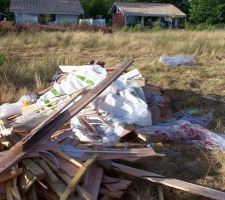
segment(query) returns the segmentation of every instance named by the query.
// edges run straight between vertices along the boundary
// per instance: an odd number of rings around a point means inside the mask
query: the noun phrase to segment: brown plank
[[[112,192],[105,188],[101,188],[100,190],[100,194],[101,194],[114,198],[121,199],[122,195],[123,195],[123,191],[114,191]]]
[[[6,183],[0,183],[0,199],[6,199]]]
[[[52,182],[54,183],[58,182],[58,178],[52,171],[45,161],[44,161],[40,159],[38,159],[37,162],[38,165],[44,170],[46,174],[48,179]]]
[[[100,167],[96,165],[92,165],[87,171],[84,177],[83,188],[92,196],[93,200],[97,200],[98,199],[99,189],[100,191],[100,186],[102,181],[103,173],[104,170]]]
[[[124,150],[120,149],[111,150],[113,149],[107,150],[103,150],[85,149],[81,150],[86,153],[85,154],[82,158],[82,160],[85,160],[93,154],[98,152],[99,156],[97,159],[98,160],[112,160],[119,159],[129,161],[134,161],[142,157],[159,156],[159,154],[156,154],[154,150],[151,148],[140,148],[136,149],[128,149]]]
[[[81,179],[85,172],[96,159],[98,155],[99,154],[94,154],[91,158],[87,160],[79,170],[76,175],[72,178],[70,182],[63,193],[60,198],[60,200],[66,200],[68,197],[73,191],[77,185],[80,179]]]
[[[115,178],[104,175],[102,181],[103,184],[108,190],[113,192],[114,191],[126,190],[127,188],[131,183],[131,181],[118,178]]]
[[[0,176],[0,183],[4,182],[17,176],[21,175],[23,173],[23,169],[22,168],[18,168],[16,169],[15,169],[1,175]]]
[[[43,178],[45,176],[45,172],[35,163],[30,159],[25,159],[20,162],[23,164],[24,168],[31,172],[32,174],[38,178]]]
[[[141,178],[155,183],[160,184],[177,189],[201,196],[217,200],[224,200],[225,198],[225,193],[220,191],[208,188],[194,184],[183,181],[177,180],[178,179],[167,178],[160,175],[141,170],[123,165],[116,163],[112,162],[108,162],[108,163],[109,164],[104,166],[109,166],[114,170],[125,173],[126,174]]]

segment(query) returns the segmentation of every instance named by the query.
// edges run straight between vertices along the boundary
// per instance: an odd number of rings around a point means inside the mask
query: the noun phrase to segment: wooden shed
[[[109,12],[110,15],[112,15],[112,24],[115,26],[120,26],[118,27],[127,26],[134,26],[138,24],[140,24],[143,26],[148,26],[150,27],[154,25],[154,23],[158,22],[159,23],[161,27],[167,28],[171,27],[175,28],[179,28],[181,23],[185,22],[186,18],[186,14],[173,5],[172,4],[156,3],[142,3],[134,2],[130,3],[126,2],[115,2],[112,6]]]

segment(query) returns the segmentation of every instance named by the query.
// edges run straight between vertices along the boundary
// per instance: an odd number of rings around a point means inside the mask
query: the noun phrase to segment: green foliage
[[[160,20],[155,21],[153,24],[153,28],[152,26],[153,30],[157,31],[162,30],[161,24]]]
[[[204,23],[199,23],[201,24],[196,25],[195,29],[196,27],[196,30],[204,30],[208,29],[208,24]]]
[[[2,13],[6,14],[8,19],[13,19],[14,17],[13,13],[10,13],[9,10],[10,4],[10,0],[0,0],[0,13]]]
[[[9,12],[9,10],[10,0],[0,0],[0,13],[3,13],[8,14]]]
[[[5,60],[5,56],[2,54],[0,54],[0,66],[4,64]]]
[[[215,24],[213,27],[216,29],[225,29],[225,24],[223,23],[218,23],[220,24]]]
[[[140,24],[138,24],[134,26],[133,29],[134,32],[139,32],[144,31],[147,29]]]
[[[130,31],[130,27],[129,26],[125,26],[120,29],[125,32],[129,32]]]
[[[197,23],[201,23],[214,24],[225,22],[225,0],[192,0],[190,6],[190,11],[191,15],[190,18],[193,22]]]
[[[149,30],[148,28],[144,27],[140,24],[138,24],[134,26],[126,26],[121,28],[122,31],[127,32],[141,32]]]
[[[195,28],[195,26],[189,22],[185,22],[185,29],[190,30],[196,29]]]
[[[97,16],[95,15],[102,15],[104,19],[105,18],[108,18],[108,12],[114,1],[112,0],[80,0],[81,3],[84,10],[85,16],[85,18],[92,18]]]

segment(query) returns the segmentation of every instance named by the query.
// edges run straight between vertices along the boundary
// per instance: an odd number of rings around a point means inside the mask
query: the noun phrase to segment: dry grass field
[[[225,100],[225,31],[188,31],[184,30],[174,31],[167,31],[125,32],[117,31],[112,34],[107,34],[88,32],[84,32],[48,33],[42,32],[30,34],[26,33],[22,33],[18,35],[12,34],[5,35],[0,37],[0,53],[5,57],[5,61],[0,67],[0,103],[16,101],[21,95],[37,91],[46,87],[50,80],[54,72],[58,69],[58,65],[77,65],[87,63],[92,59],[105,61],[109,67],[127,58],[133,58],[135,61],[133,68],[139,68],[149,83],[160,87],[167,92],[175,92],[178,100],[173,103],[174,109],[189,108],[201,108],[213,112],[214,116],[210,129],[219,133],[225,132],[225,115],[224,117],[225,104],[221,102]],[[142,160],[137,164],[143,168],[169,176],[178,178],[225,191],[225,182],[224,178],[225,172],[225,157],[222,153],[216,152],[204,152],[193,147],[185,147],[176,146],[175,149],[182,153],[182,157],[176,157],[170,156],[165,159],[158,159]],[[165,68],[158,63],[158,59],[164,53],[171,55],[182,53],[193,55],[199,63],[195,66],[189,67]],[[142,182],[137,182],[132,188],[128,195],[127,199],[155,199],[154,192]],[[167,199],[200,199],[199,197],[195,197],[166,188],[165,187]],[[218,99],[219,101],[210,100],[203,97],[208,96]]]

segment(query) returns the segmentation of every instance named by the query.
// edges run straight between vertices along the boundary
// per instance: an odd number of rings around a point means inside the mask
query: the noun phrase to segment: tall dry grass
[[[40,32],[31,34],[26,33],[22,33],[18,35],[10,34],[0,37],[0,54],[5,55],[5,60],[4,64],[0,66],[0,82],[2,90],[0,94],[0,103],[16,101],[22,93],[35,92],[46,87],[55,71],[58,69],[58,65],[77,65],[86,63],[92,59],[104,60],[108,66],[113,66],[117,63],[127,58],[133,58],[135,61],[133,68],[139,68],[145,76],[149,83],[159,86],[164,89],[173,90],[178,92],[185,102],[180,107],[191,106],[203,106],[207,108],[211,111],[218,110],[214,113],[217,115],[216,130],[225,132],[225,128],[221,109],[214,108],[213,103],[201,103],[192,96],[203,95],[215,96],[221,99],[225,98],[225,81],[224,77],[225,57],[225,31],[220,30],[212,31],[192,31],[182,30],[174,31],[168,30],[166,31],[128,32],[117,31],[112,34],[104,35],[102,33],[84,32],[71,32],[61,33],[57,32],[53,33]],[[164,53],[171,55],[182,53],[193,55],[199,63],[193,67],[165,68],[158,63],[158,59]],[[188,91],[190,95],[185,96]]]
[[[77,65],[88,63],[91,59],[102,60],[106,62],[108,66],[113,66],[117,63],[127,58],[133,58],[135,61],[133,68],[139,68],[149,83],[163,88],[169,94],[174,92],[177,96],[178,100],[173,102],[174,108],[177,109],[194,107],[199,108],[203,108],[214,113],[213,124],[212,122],[211,129],[217,132],[225,132],[225,118],[224,113],[225,107],[224,103],[220,103],[202,98],[205,95],[212,96],[222,100],[225,98],[225,81],[224,77],[225,59],[225,31],[184,31],[186,30],[171,31],[126,32],[118,31],[109,35],[104,35],[101,33],[83,32],[49,33],[41,32],[32,34],[24,33],[17,35],[11,34],[0,37],[0,54],[4,55],[5,61],[0,67],[0,103],[16,101],[21,95],[38,91],[46,87],[51,80],[52,76],[57,69],[59,65]],[[156,166],[155,171],[169,176],[173,176],[214,188],[224,190],[224,181],[223,177],[225,173],[223,165],[225,159],[223,155],[217,157],[206,154],[196,157],[196,153],[192,148],[183,150],[182,157],[172,157],[167,160],[145,161],[139,165],[147,169],[151,166]],[[164,53],[171,55],[182,53],[193,55],[197,59],[198,65],[191,67],[165,68],[158,63],[158,59]],[[152,196],[151,188],[146,188],[147,183],[137,184],[131,190],[129,195],[133,195],[135,199],[158,199],[156,194]],[[200,199],[187,196],[181,193],[177,199]],[[186,178],[196,173],[196,178]],[[171,199],[170,195],[167,199]]]

